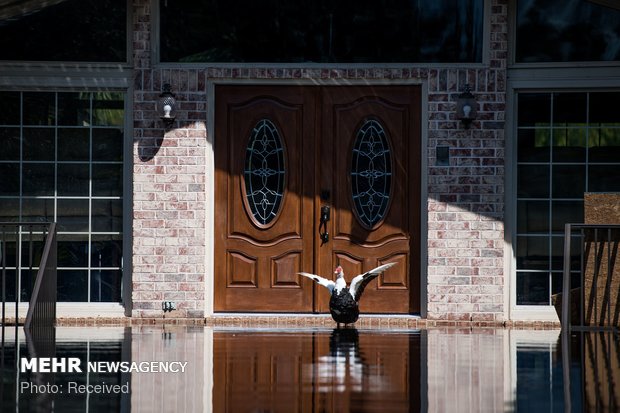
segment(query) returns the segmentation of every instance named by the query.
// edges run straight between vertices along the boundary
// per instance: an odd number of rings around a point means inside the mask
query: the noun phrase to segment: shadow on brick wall
[[[138,146],[138,154],[140,161],[147,162],[151,160],[156,156],[160,149],[162,145],[164,137],[162,136],[157,138],[151,137],[144,137],[136,139]]]

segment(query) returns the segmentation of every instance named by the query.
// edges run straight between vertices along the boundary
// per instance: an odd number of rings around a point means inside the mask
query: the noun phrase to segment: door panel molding
[[[215,192],[214,311],[327,312],[328,293],[307,279],[301,280],[296,273],[300,271],[313,272],[331,278],[336,263],[343,265],[349,283],[353,276],[387,262],[399,262],[367,287],[361,303],[361,311],[379,313],[420,313],[420,274],[421,178],[420,109],[421,87],[413,85],[380,86],[218,85],[214,89],[215,103]],[[263,226],[252,221],[251,212],[244,200],[243,168],[246,148],[251,135],[248,131],[262,117],[270,118],[278,128],[285,152],[286,175],[284,197],[275,218]],[[359,222],[355,212],[351,192],[351,161],[356,135],[364,121],[375,118],[383,126],[391,155],[390,197],[384,215],[370,227]],[[243,260],[233,263],[245,272],[257,272],[255,277],[242,273],[232,276],[237,285],[220,282],[228,278],[233,266],[221,258],[233,251],[248,251],[248,256],[257,256],[254,267]],[[322,205],[331,206],[331,216],[327,224],[329,240],[323,243],[319,236],[319,213]]]

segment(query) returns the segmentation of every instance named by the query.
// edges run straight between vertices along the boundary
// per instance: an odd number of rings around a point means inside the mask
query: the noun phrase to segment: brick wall
[[[207,148],[207,80],[226,79],[278,79],[419,80],[427,88],[428,210],[428,319],[499,321],[504,320],[504,289],[507,283],[503,273],[504,155],[504,118],[506,83],[507,31],[507,0],[492,0],[489,64],[478,68],[424,68],[411,65],[401,68],[322,68],[218,67],[165,69],[153,67],[150,57],[150,0],[134,0],[134,127],[133,316],[162,316],[161,301],[169,300],[178,302],[180,316],[202,316],[204,312],[206,270],[212,263],[205,265],[206,247],[205,209],[207,196],[212,196],[213,189],[205,187]],[[155,106],[162,83],[171,83],[180,106],[175,127],[164,135]],[[454,117],[455,101],[465,84],[470,84],[478,102],[478,117],[470,129],[464,129]],[[435,150],[437,146],[450,146],[450,166],[435,166]]]
[[[483,329],[471,331],[467,329],[430,329],[426,331],[428,351],[425,355],[427,366],[427,398],[428,402],[427,413],[457,412],[461,413],[474,412],[502,412],[513,402],[511,388],[506,389],[507,379],[513,379],[510,375],[511,369],[509,353],[515,357],[516,348],[509,348],[511,332],[505,329]]]

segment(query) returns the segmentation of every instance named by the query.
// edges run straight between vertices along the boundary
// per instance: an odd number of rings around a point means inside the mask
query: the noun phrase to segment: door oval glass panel
[[[246,206],[256,225],[264,227],[272,223],[277,216],[283,201],[286,176],[284,147],[278,130],[274,123],[267,119],[261,119],[252,130],[246,150],[244,169],[244,187],[246,198]]]
[[[378,120],[368,119],[362,124],[357,133],[353,147],[351,166],[351,194],[356,217],[365,228],[372,229],[384,218],[388,209],[390,199],[392,182],[392,155],[387,137],[384,128]]]

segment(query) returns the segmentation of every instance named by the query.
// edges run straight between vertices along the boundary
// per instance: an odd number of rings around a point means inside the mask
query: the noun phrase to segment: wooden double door
[[[315,273],[332,279],[335,266],[342,265],[348,282],[353,276],[388,262],[397,263],[366,288],[360,307],[363,313],[419,313],[420,223],[420,90],[418,86],[280,86],[216,85],[215,93],[215,311],[272,312],[328,312],[329,293],[323,288],[296,274],[301,271]]]

